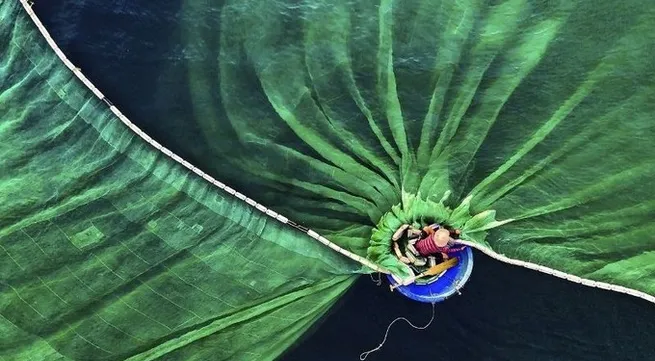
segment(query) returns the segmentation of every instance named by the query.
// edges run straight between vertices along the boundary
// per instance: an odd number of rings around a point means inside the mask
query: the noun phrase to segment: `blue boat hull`
[[[439,277],[431,282],[426,284],[420,284],[416,283],[406,286],[401,286],[395,289],[405,296],[409,298],[420,302],[431,303],[441,302],[455,294],[461,289],[468,280],[472,272],[473,264],[473,253],[470,247],[466,247],[465,249],[452,255],[460,260],[455,267],[449,269]],[[390,275],[386,275],[392,285],[398,284]]]

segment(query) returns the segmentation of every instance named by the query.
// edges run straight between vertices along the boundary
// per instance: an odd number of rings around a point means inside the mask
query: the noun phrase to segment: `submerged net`
[[[644,1],[384,1],[377,3],[362,1],[239,1],[185,2],[177,40],[184,48],[183,73],[172,67],[157,91],[165,103],[189,102],[171,110],[160,120],[191,133],[171,140],[171,149],[183,149],[196,166],[283,215],[308,226],[345,249],[394,269],[377,234],[394,228],[389,211],[412,220],[443,217],[470,227],[465,239],[479,247],[591,280],[600,281],[655,295],[653,239],[655,197],[648,187],[655,171],[654,110],[655,7]],[[350,286],[354,273],[369,271],[208,183],[145,142],[121,121],[60,62],[17,1],[0,2],[0,196],[0,280],[0,357],[5,359],[98,360],[269,360],[290,346]]]
[[[221,176],[286,215],[307,224],[353,252],[366,255],[373,228],[392,207],[415,197],[438,202],[447,191],[452,193],[444,205],[456,210],[469,200],[466,217],[493,210],[502,227],[490,217],[482,228],[490,228],[489,236],[469,239],[503,255],[590,279],[655,294],[653,241],[655,196],[648,185],[655,174],[654,112],[655,38],[655,6],[645,1],[443,1],[332,1],[242,1],[212,2],[212,6],[185,1],[178,43],[184,44],[186,73],[174,72],[177,96],[187,94],[204,145],[196,145],[199,166]],[[171,140],[180,150],[189,142]],[[183,114],[174,114],[180,123],[189,121]]]
[[[0,360],[150,360],[159,358],[182,360],[244,360],[274,357],[301,335],[353,282],[352,273],[358,268],[331,250],[298,233],[197,177],[143,141],[112,114],[105,103],[96,98],[56,57],[17,1],[0,2],[0,32],[6,41],[0,42],[1,66],[0,185],[0,276]]]

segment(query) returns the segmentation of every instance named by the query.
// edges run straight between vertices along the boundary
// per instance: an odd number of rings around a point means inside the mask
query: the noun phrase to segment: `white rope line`
[[[398,317],[391,322],[388,326],[384,335],[383,339],[380,344],[376,347],[368,351],[362,352],[360,355],[360,361],[364,361],[370,354],[379,351],[384,345],[388,337],[390,330],[394,323],[401,320],[406,322],[413,328],[419,330],[424,330],[428,328],[434,320],[435,316],[435,303],[432,303],[432,313],[431,317],[429,321],[426,325],[422,326],[417,326],[415,325],[405,317]]]
[[[65,55],[52,38],[32,9],[31,4],[28,0],[20,0],[22,5],[49,45],[55,52],[59,58],[87,88],[91,90],[97,97],[108,105],[111,112],[120,119],[120,121],[128,127],[141,138],[155,148],[173,160],[222,190],[246,203],[252,207],[284,224],[289,225],[305,233],[312,238],[347,257],[377,272],[384,273],[390,272],[367,259],[340,247],[312,230],[297,224],[287,218],[247,197],[212,177],[160,144],[145,133],[133,123],[96,88],[91,82]]]
[[[641,291],[621,286],[593,280],[587,279],[537,264],[507,257],[492,250],[475,243],[467,241],[459,240],[458,243],[474,248],[491,257],[502,262],[526,268],[537,271],[560,278],[576,283],[591,287],[613,291],[626,294],[643,299],[650,302],[655,303],[655,296],[646,293]]]
[[[31,8],[31,5],[28,0],[19,0],[28,14],[48,43],[60,59],[96,96],[107,104],[112,112],[127,126],[148,143],[175,161],[212,184],[280,222],[300,230],[321,243],[349,258],[377,272],[388,274],[391,272],[365,258],[340,247],[314,231],[298,224],[258,203],[215,179],[172,152],[154,140],[135,125],[112,104],[83,74],[80,69],[74,66],[57,45]],[[655,297],[644,292],[622,286],[586,279],[536,264],[510,258],[474,243],[463,241],[459,243],[475,248],[489,256],[502,262],[523,267],[541,272],[587,286],[623,293],[655,303]]]

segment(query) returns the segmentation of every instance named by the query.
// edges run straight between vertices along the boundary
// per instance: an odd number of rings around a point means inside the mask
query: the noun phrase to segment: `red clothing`
[[[440,247],[434,244],[434,233],[429,235],[425,238],[417,242],[415,247],[419,254],[423,257],[439,253],[444,253],[449,254],[458,252],[464,249],[466,246],[455,247],[456,245],[451,239],[446,246]]]

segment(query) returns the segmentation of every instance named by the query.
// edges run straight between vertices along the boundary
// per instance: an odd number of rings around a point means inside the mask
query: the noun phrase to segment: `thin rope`
[[[376,285],[377,286],[381,286],[382,284],[381,272],[380,274],[378,271],[377,276],[377,278],[376,279],[373,273],[369,274],[369,275],[371,279]]]
[[[391,328],[393,324],[400,320],[406,321],[412,328],[419,330],[423,330],[429,327],[433,321],[435,317],[435,307],[436,303],[432,303],[432,313],[431,317],[429,321],[426,325],[422,326],[418,326],[414,325],[411,321],[404,317],[398,317],[391,322],[388,326],[385,333],[384,337],[381,343],[376,347],[368,351],[361,353],[359,359],[363,361],[367,358],[369,354],[379,351],[382,348],[386,341]]]

